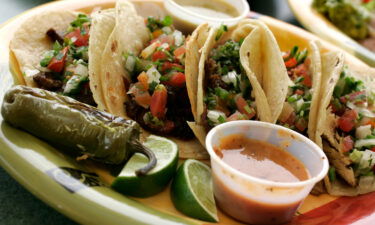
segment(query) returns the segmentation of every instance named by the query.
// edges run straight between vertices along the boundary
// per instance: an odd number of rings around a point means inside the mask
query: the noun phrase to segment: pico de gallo
[[[40,72],[33,76],[33,80],[37,85],[40,88],[56,92],[72,97],[82,102],[92,105],[96,105],[94,101],[89,87],[88,64],[88,50],[91,20],[87,15],[79,14],[75,20],[70,23],[70,25],[66,31],[57,31],[51,28],[45,33],[53,43],[53,49],[45,52],[41,61],[40,62]]]
[[[339,137],[339,151],[341,152],[351,160],[351,166],[354,172],[355,177],[357,178],[361,176],[373,176],[375,168],[375,92],[366,88],[362,81],[351,76],[349,71],[346,67],[341,74],[339,80],[334,89],[333,95],[330,103],[329,108],[335,116],[336,132]],[[335,180],[335,172],[332,167],[329,174],[331,180]]]
[[[312,97],[311,89],[312,87],[312,79],[311,74],[309,70],[310,61],[307,57],[308,53],[309,52],[305,49],[300,52],[298,47],[294,46],[290,51],[283,54],[284,61],[289,77],[293,81],[294,85],[289,87],[288,94],[285,102],[284,103],[283,110],[279,118],[278,122],[279,124],[302,133],[305,133],[307,129],[310,108]]]
[[[158,134],[166,135],[170,135],[182,138],[192,138],[194,135],[185,121],[193,121],[190,103],[187,93],[185,75],[185,67],[186,39],[184,35],[173,27],[171,17],[168,16],[161,20],[149,17],[145,22],[150,32],[151,40],[146,48],[137,56],[131,53],[124,54],[125,64],[125,68],[129,73],[131,77],[131,82],[130,87],[127,93],[130,100],[125,103],[125,108],[128,116],[135,120],[144,128]]]
[[[206,108],[205,112],[202,116],[203,125],[204,125],[209,129],[217,125],[228,121],[241,120],[248,120],[256,118],[256,109],[255,100],[251,93],[252,89],[250,82],[240,62],[240,54],[239,54],[242,41],[237,42],[233,40],[227,40],[226,42],[211,50],[208,58],[205,63],[205,75],[204,88],[206,88],[205,92],[204,101]],[[227,28],[223,26],[219,30],[218,35],[222,35],[223,31]]]

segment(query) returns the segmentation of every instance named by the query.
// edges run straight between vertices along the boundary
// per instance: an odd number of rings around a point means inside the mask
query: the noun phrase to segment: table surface
[[[76,223],[58,212],[35,197],[8,175],[4,169],[0,167],[0,224],[19,225],[27,224],[28,225],[39,224],[37,225],[50,224],[58,225],[63,224],[76,224]],[[298,24],[289,8],[286,0],[270,0],[256,1],[250,1],[251,10],[278,18],[278,19],[298,25]],[[9,19],[26,10],[50,1],[46,0],[0,0],[0,24],[5,22]]]

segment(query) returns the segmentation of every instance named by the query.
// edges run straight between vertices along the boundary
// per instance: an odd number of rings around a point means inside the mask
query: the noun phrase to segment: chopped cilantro
[[[72,21],[70,25],[75,28],[79,27],[83,27],[81,26],[85,23],[89,23],[91,21],[89,17],[87,15],[83,14],[79,14],[77,18],[73,22]]]
[[[215,93],[220,99],[225,100],[228,98],[229,92],[226,90],[220,87],[216,87],[218,88],[215,88]]]
[[[332,182],[336,180],[336,172],[334,167],[330,167],[329,170],[328,174],[329,176],[329,180]]]
[[[219,123],[225,123],[226,121],[226,120],[223,116],[219,116],[218,119]]]
[[[221,25],[217,32],[215,39],[217,41],[219,40],[224,33],[228,31],[228,27],[225,25]]]
[[[147,26],[151,33],[152,32],[153,32],[164,27],[171,26],[173,23],[173,21],[171,17],[170,16],[166,16],[163,20],[159,20],[153,17],[148,17],[146,26]]]
[[[239,43],[232,40],[228,40],[228,41],[216,48],[211,51],[212,59],[214,59],[216,62],[218,66],[218,73],[221,75],[225,75],[230,71],[234,71],[238,74],[241,74],[241,69],[240,58],[239,53],[240,47]]]
[[[173,23],[172,17],[168,16],[165,16],[163,20],[160,22],[165,26],[171,26]]]
[[[152,92],[153,92],[155,88],[158,84],[158,83],[154,81],[150,83],[149,86],[149,91]]]

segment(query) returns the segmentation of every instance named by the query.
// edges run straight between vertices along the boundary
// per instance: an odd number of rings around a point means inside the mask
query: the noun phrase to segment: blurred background
[[[0,225],[31,225],[36,224],[40,225],[45,224],[52,224],[57,225],[62,224],[75,224],[75,223],[63,215],[59,213],[35,197],[21,186],[0,167]],[[288,6],[287,0],[248,0],[251,10],[263,14],[268,15],[293,24],[299,25]],[[46,3],[51,1],[45,0],[0,0],[0,24],[5,22],[9,19],[25,11],[38,5]]]

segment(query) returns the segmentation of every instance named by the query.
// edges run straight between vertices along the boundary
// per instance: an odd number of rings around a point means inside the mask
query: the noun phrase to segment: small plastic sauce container
[[[250,10],[249,6],[246,0],[164,0],[164,6],[167,12],[173,19],[175,28],[186,33],[190,33],[199,25],[203,23],[207,23],[211,25],[218,25],[224,24],[228,26],[229,28],[237,24],[240,20],[245,18],[249,14]],[[206,12],[208,12],[216,9],[220,9],[224,8],[220,5],[226,6],[225,5],[237,11],[235,16],[223,16],[220,11],[211,14]],[[209,9],[212,7],[214,9]]]
[[[329,166],[327,158],[323,152],[317,145],[307,138],[296,132],[278,125],[256,121],[247,121],[238,121],[228,122],[215,127],[209,132],[206,138],[206,146],[211,158],[211,163],[213,178],[215,198],[219,207],[225,212],[236,219],[251,224],[282,224],[291,220],[299,207],[307,196],[315,184],[321,180],[327,174]],[[283,149],[290,153],[304,164],[310,176],[307,180],[295,182],[278,182],[257,178],[241,172],[232,167],[221,159],[216,153],[214,148],[220,144],[220,139],[233,134],[243,134],[248,138],[270,143]]]

